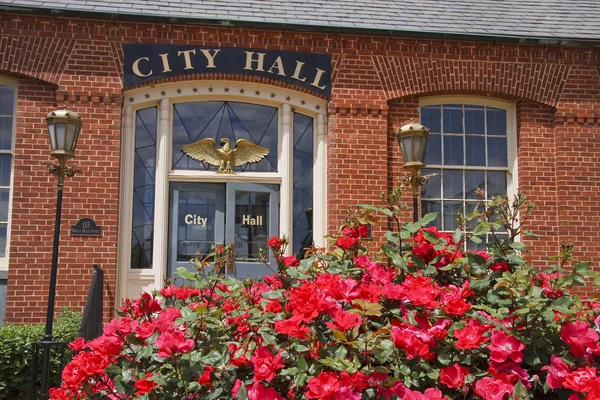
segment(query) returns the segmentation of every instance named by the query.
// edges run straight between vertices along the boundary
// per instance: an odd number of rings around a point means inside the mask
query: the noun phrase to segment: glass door
[[[231,182],[227,184],[226,229],[226,242],[232,242],[235,246],[234,275],[239,278],[264,276],[276,272],[276,265],[271,254],[267,249],[267,242],[270,237],[278,235],[279,185]],[[268,258],[268,266],[261,262],[259,252],[260,247],[267,250]]]
[[[190,262],[198,252],[203,257],[210,253],[211,247],[216,244],[233,243],[235,247],[235,254],[233,275],[239,279],[262,276],[276,272],[276,265],[269,251],[268,266],[260,261],[259,248],[267,249],[268,238],[278,235],[279,185],[234,182],[226,183],[193,183],[173,182],[170,186],[170,213],[169,266],[168,277],[178,284],[176,273],[178,267],[184,267],[195,273],[194,265]]]
[[[190,183],[176,183],[170,184],[170,229],[169,252],[169,269],[168,276],[175,281],[176,277],[175,273],[178,267],[184,267],[193,272],[197,272],[190,260],[194,258],[197,252],[203,257],[210,253],[211,246],[217,243],[225,243],[225,202],[226,184]]]

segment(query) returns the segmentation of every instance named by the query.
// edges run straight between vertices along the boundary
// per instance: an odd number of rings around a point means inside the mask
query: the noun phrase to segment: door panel
[[[225,198],[226,188],[225,184],[187,183],[171,183],[170,190],[170,229],[169,254],[169,277],[174,280],[177,267],[185,267],[192,272],[196,271],[190,260],[194,258],[197,251],[203,257],[209,254],[212,245],[216,243],[224,243],[225,235]]]
[[[241,183],[233,182],[227,184],[227,200],[226,241],[235,243],[234,275],[239,278],[264,276],[276,272],[275,262],[269,253],[268,266],[261,262],[259,254],[259,248],[267,249],[267,242],[270,237],[278,235],[278,185]]]
[[[268,238],[278,235],[279,185],[230,182],[226,184],[172,182],[170,188],[170,216],[169,267],[168,276],[175,282],[177,267],[184,267],[195,273],[194,265],[190,263],[198,251],[202,257],[210,253],[211,245],[231,242],[235,244],[234,276],[241,279],[262,276],[276,272],[276,265],[269,251],[268,266],[260,261],[259,248],[267,249]],[[185,283],[178,279],[176,283]]]

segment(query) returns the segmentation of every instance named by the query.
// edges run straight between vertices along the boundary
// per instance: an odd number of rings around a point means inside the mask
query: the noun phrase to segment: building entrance
[[[170,189],[169,277],[175,281],[177,267],[184,267],[191,271],[195,271],[194,265],[190,261],[197,253],[202,257],[208,255],[212,246],[216,244],[233,243],[235,248],[234,265],[233,270],[227,273],[239,278],[264,276],[276,271],[275,261],[270,253],[266,265],[260,261],[259,248],[266,248],[268,238],[278,235],[279,185],[235,182],[221,183],[205,183],[171,182]]]

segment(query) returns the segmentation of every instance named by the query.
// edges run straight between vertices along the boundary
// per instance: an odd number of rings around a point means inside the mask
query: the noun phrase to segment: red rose
[[[285,266],[290,267],[295,267],[299,266],[299,261],[297,260],[295,255],[289,255],[291,256],[284,257],[283,260]]]
[[[281,355],[279,353],[274,356],[268,347],[264,346],[259,348],[255,351],[254,355],[250,357],[250,360],[254,366],[254,382],[259,382],[263,381],[269,382],[274,379],[279,369],[283,368],[282,359]]]
[[[458,364],[453,365],[442,369],[440,373],[440,382],[444,384],[450,388],[458,388],[462,387],[467,376],[470,372],[468,368],[463,367]]]
[[[447,302],[444,306],[444,310],[447,314],[460,316],[464,315],[467,311],[471,309],[471,305],[462,299],[452,299]]]
[[[336,245],[341,248],[345,250],[348,250],[357,245],[358,245],[358,241],[355,237],[346,236],[341,238],[336,241]]]
[[[564,388],[571,389],[577,392],[583,392],[585,393],[591,391],[593,386],[594,380],[596,376],[596,368],[587,367],[585,368],[581,368],[568,374],[565,379],[563,384]]]
[[[149,393],[150,392],[155,388],[158,386],[154,381],[146,379],[140,379],[135,382],[135,388],[137,389],[136,394],[136,396],[138,396]],[[152,374],[147,372],[146,377],[147,378],[148,378],[152,376]]]
[[[369,233],[369,229],[368,225],[362,225],[358,226],[358,235],[361,237],[367,237]]]
[[[463,350],[479,348],[482,343],[488,341],[488,337],[482,336],[490,329],[485,325],[476,320],[470,320],[467,324],[463,329],[459,329],[454,331],[454,336],[458,339],[454,346],[458,349]]]
[[[326,322],[326,325],[331,329],[335,329],[339,330],[343,332],[352,328],[358,326],[362,324],[362,320],[360,315],[341,310],[340,310],[335,313],[333,322]]]
[[[282,245],[282,241],[277,237],[273,237],[268,240],[267,245],[270,248],[274,251],[277,251],[281,249]]]
[[[566,377],[571,370],[571,368],[563,360],[563,359],[553,354],[551,357],[551,365],[543,368],[543,369],[548,370],[548,374],[546,380],[546,382],[551,389],[560,389]]]
[[[211,374],[214,370],[214,367],[210,366],[205,366],[202,374],[198,380],[198,381],[201,385],[208,386],[212,389],[211,378]]]
[[[490,359],[495,362],[500,363],[505,362],[509,357],[512,361],[521,362],[523,358],[522,352],[526,346],[513,337],[500,330],[496,330],[491,337],[491,343],[488,348],[491,352]]]
[[[577,357],[583,357],[586,352],[586,347],[597,347],[596,343],[599,339],[598,333],[593,329],[589,327],[587,323],[579,321],[565,323],[561,328],[560,335],[562,340],[567,344],[571,345],[570,349],[573,355]]]
[[[333,372],[322,372],[316,377],[311,378],[308,382],[308,387],[309,391],[305,394],[306,398],[311,399],[327,400],[330,399],[339,391],[340,385],[338,374]]]
[[[274,330],[279,333],[286,334],[290,336],[295,337],[301,340],[306,340],[310,337],[311,329],[307,327],[302,325],[303,320],[301,316],[295,316],[291,318],[286,320],[275,321],[275,325]]]
[[[475,387],[475,394],[481,396],[483,400],[503,400],[506,393],[510,394],[512,391],[512,387],[506,383],[495,379],[490,377],[486,377],[476,382]]]

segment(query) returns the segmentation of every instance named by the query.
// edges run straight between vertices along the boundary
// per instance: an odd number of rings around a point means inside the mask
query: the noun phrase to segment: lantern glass
[[[404,167],[412,170],[416,168],[419,169],[425,166],[424,162],[428,135],[429,131],[427,128],[419,124],[413,123],[411,123],[403,126],[396,135],[399,143],[404,163]]]
[[[51,149],[51,155],[64,161],[74,156],[75,147],[80,131],[81,123],[81,119],[77,113],[65,110],[59,110],[49,113],[47,117],[48,131],[50,139]]]
[[[55,125],[56,146],[56,150],[66,150],[65,141],[65,125],[67,124],[60,122],[56,122]]]

